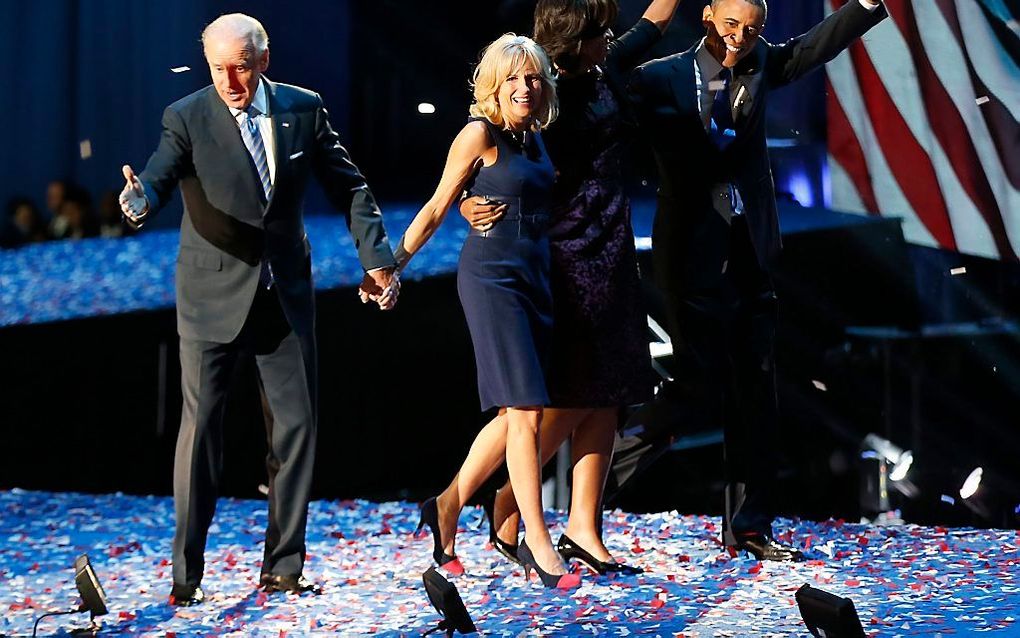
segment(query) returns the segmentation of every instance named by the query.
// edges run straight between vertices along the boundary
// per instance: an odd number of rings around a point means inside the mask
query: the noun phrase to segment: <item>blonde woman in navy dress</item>
[[[517,553],[527,574],[534,569],[547,587],[572,588],[580,584],[580,575],[569,573],[553,545],[542,514],[539,433],[544,408],[549,402],[544,369],[548,352],[552,321],[552,304],[549,284],[548,203],[555,175],[539,132],[557,116],[557,102],[551,65],[543,50],[532,39],[507,33],[485,49],[473,77],[475,102],[469,111],[473,117],[453,141],[438,188],[409,226],[395,254],[401,268],[433,234],[464,190],[507,204],[507,213],[487,231],[471,230],[462,250],[457,275],[458,289],[474,347],[481,409],[500,408],[500,415],[480,431],[449,489],[422,504],[420,528],[428,524],[434,540],[433,558],[451,574],[464,572],[453,550],[459,512],[466,501],[505,459],[526,531]]]

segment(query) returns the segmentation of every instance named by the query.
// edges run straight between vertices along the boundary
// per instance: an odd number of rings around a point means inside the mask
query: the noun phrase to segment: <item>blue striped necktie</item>
[[[266,200],[268,202],[272,186],[271,177],[268,165],[265,147],[261,136],[256,118],[260,113],[252,104],[248,109],[238,114],[241,136],[244,143],[256,166]],[[261,262],[259,278],[260,284],[267,289],[271,287],[274,279],[271,266],[265,257]]]
[[[252,105],[245,111],[239,113],[241,137],[256,166],[266,199],[268,201],[272,186],[271,178],[265,148],[256,118],[261,113]]]

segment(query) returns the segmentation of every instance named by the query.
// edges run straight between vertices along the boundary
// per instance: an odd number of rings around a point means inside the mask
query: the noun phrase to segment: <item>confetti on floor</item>
[[[867,633],[873,636],[1018,635],[1020,608],[1020,532],[907,526],[873,527],[839,522],[778,521],[781,539],[805,548],[809,560],[798,564],[759,563],[743,556],[732,559],[718,545],[718,518],[672,514],[606,513],[607,545],[622,558],[646,568],[640,577],[585,577],[582,588],[563,594],[525,581],[520,571],[486,546],[482,510],[468,507],[462,515],[458,551],[468,573],[453,580],[481,633],[491,635],[800,636],[807,635],[792,595],[804,582],[854,600]],[[38,614],[72,608],[77,602],[72,566],[75,555],[87,552],[109,597],[110,614],[100,618],[103,636],[175,636],[420,635],[440,620],[427,602],[420,575],[430,564],[431,540],[411,537],[419,515],[415,503],[318,500],[310,505],[306,575],[324,585],[322,596],[265,595],[255,589],[266,517],[264,501],[221,499],[206,552],[205,603],[193,608],[168,607],[173,509],[171,498],[12,491],[0,493],[0,634],[28,635]],[[47,618],[40,624],[40,635],[64,635],[88,622],[86,615]],[[555,539],[565,522],[561,513],[548,514]]]

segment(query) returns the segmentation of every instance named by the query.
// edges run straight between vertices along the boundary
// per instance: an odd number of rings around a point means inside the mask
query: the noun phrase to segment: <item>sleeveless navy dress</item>
[[[550,404],[545,375],[552,328],[552,303],[549,280],[548,204],[555,177],[554,170],[538,133],[527,131],[521,144],[508,132],[482,118],[472,118],[485,124],[497,150],[497,160],[492,166],[480,168],[468,188],[469,193],[506,203],[508,207],[504,216],[487,231],[471,229],[460,254],[457,278],[458,293],[464,310],[475,354],[481,408],[541,406]]]

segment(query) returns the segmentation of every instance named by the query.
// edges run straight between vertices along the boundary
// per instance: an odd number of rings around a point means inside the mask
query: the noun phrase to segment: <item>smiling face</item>
[[[521,130],[529,126],[532,118],[539,110],[542,104],[543,94],[542,75],[530,60],[526,60],[520,67],[513,72],[500,84],[497,94],[497,100],[505,123],[513,130]]]
[[[245,38],[217,34],[208,38],[205,43],[205,53],[214,86],[218,94],[227,106],[242,110],[248,107],[254,98],[260,76],[268,67],[269,53],[268,49],[257,55],[253,42]]]
[[[703,14],[703,23],[706,28],[706,45],[710,53],[726,68],[732,68],[752,51],[764,26],[766,15],[762,8],[744,0],[720,0],[705,8]]]

